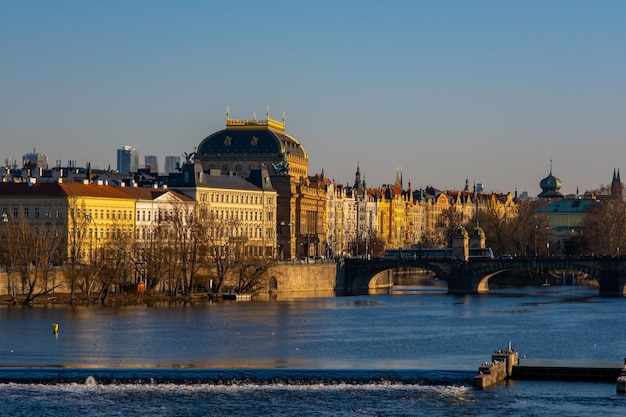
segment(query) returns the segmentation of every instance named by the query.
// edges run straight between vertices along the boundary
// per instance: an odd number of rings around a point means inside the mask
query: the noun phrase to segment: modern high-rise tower
[[[151,173],[157,173],[159,172],[158,165],[158,157],[155,155],[145,155],[144,159],[145,161],[145,168],[147,169],[149,168]]]
[[[180,156],[166,156],[165,159],[165,172],[168,173],[177,172],[177,168],[180,164]]]
[[[35,152],[37,151],[33,147],[33,152],[23,155],[23,166],[26,166],[29,162],[40,168],[47,169],[48,167],[48,157],[44,154]]]
[[[134,148],[130,146],[125,146],[118,149],[117,152],[117,168],[118,172],[125,174],[134,173],[138,170],[139,166],[139,156],[138,151]]]

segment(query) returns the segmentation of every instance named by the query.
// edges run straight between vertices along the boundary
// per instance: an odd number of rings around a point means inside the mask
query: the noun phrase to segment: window
[[[35,218],[39,218],[40,216],[40,211],[39,207],[35,207],[34,212],[34,216]]]

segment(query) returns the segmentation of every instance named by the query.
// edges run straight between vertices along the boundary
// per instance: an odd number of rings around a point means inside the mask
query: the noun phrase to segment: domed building
[[[204,172],[209,173],[219,172],[223,175],[234,175],[247,178],[251,172],[262,168],[268,170],[272,188],[277,191],[276,208],[276,218],[271,220],[276,224],[278,259],[291,259],[297,257],[310,257],[323,254],[326,234],[326,196],[319,180],[311,182],[308,174],[309,158],[304,148],[299,141],[285,132],[285,117],[281,122],[270,119],[268,110],[265,120],[258,120],[255,115],[251,120],[231,119],[227,109],[226,120],[226,128],[211,134],[201,141],[193,156],[194,160],[200,162]]]
[[[563,194],[559,191],[562,186],[562,183],[560,179],[556,177],[552,174],[552,163],[550,163],[550,171],[549,175],[540,181],[540,185],[542,192],[537,197],[544,198],[563,198]]]
[[[272,174],[279,175],[289,175],[298,179],[307,177],[309,164],[307,153],[299,142],[291,136],[285,133],[285,119],[281,122],[270,119],[268,111],[265,120],[259,120],[255,117],[250,120],[231,119],[228,111],[226,117],[226,128],[210,135],[202,141],[195,152],[194,159],[201,161],[204,170],[208,172],[212,170],[219,169],[223,175],[231,173],[241,177],[247,177],[252,169],[258,169],[260,165],[266,165]]]

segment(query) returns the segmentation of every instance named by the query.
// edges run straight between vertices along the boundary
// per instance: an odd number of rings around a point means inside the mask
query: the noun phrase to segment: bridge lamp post
[[[546,226],[547,239],[546,244],[546,251],[548,258],[550,255],[550,241],[549,230],[549,226]]]

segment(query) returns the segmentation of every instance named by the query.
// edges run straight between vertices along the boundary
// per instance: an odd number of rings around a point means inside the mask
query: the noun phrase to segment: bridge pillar
[[[448,287],[448,293],[453,294],[476,294],[478,289],[474,288],[473,275],[471,272],[470,264],[466,262],[459,262],[453,266],[447,279]]]
[[[458,259],[465,261],[469,260],[469,236],[467,230],[463,226],[459,226],[454,233],[452,245],[452,257]]]
[[[604,297],[624,297],[624,288],[626,281],[625,271],[621,271],[617,268],[611,268],[613,269],[603,270],[598,278],[599,284],[599,296]]]

